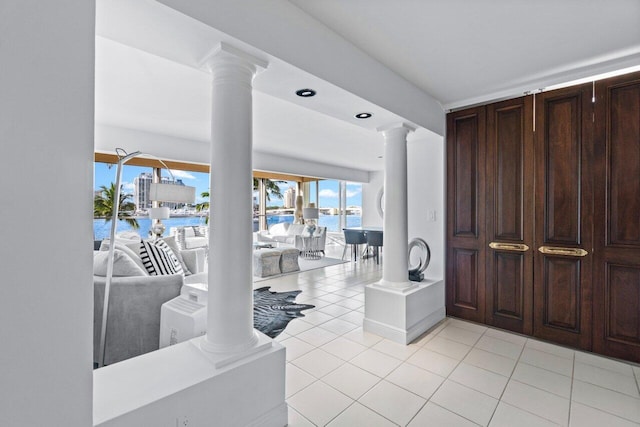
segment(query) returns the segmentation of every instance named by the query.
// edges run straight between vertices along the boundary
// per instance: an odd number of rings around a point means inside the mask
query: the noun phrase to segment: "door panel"
[[[447,114],[447,236],[448,240],[446,277],[447,287],[447,313],[462,318],[484,323],[485,292],[483,284],[485,271],[485,232],[484,227],[485,215],[484,211],[485,161],[486,150],[485,143],[485,107],[481,107]]]
[[[598,82],[596,89],[597,98],[596,107],[596,188],[595,224],[594,307],[594,351],[640,363],[640,116],[640,72]]]
[[[499,327],[526,334],[532,334],[533,275],[533,165],[532,110],[532,96],[492,104],[487,107],[487,122],[486,223],[487,235],[486,306],[487,323]]]
[[[536,156],[536,182],[535,247],[537,251],[535,258],[534,287],[534,336],[585,349],[591,349],[591,327],[592,205],[592,174],[590,166],[592,159],[591,85],[583,85],[544,93],[537,95],[535,144]]]

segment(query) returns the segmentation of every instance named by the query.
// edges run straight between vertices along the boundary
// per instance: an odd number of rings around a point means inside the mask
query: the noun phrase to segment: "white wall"
[[[85,427],[92,425],[92,336],[93,320],[92,253],[93,121],[94,29],[95,3],[89,0],[70,0],[62,2],[45,2],[38,0],[0,1],[0,169],[2,176],[0,190],[0,216],[2,223],[0,310],[0,423],[7,426],[48,426]]]
[[[445,246],[444,242],[446,221],[445,217],[444,200],[445,176],[444,139],[440,136],[433,134],[429,138],[408,142],[408,236],[410,240],[416,237],[421,237],[429,244],[431,251],[431,261],[425,273],[425,277],[441,280],[444,279]],[[435,221],[431,222],[427,219],[429,210],[435,211]]]
[[[425,277],[439,280],[444,278],[444,255],[445,250],[444,241],[445,226],[444,193],[445,180],[444,151],[444,141],[441,136],[430,133],[428,137],[417,140],[409,140],[408,145],[408,234],[410,240],[416,237],[420,237],[427,241],[431,250],[431,262],[425,273]],[[371,172],[369,182],[363,185],[362,203],[363,207],[362,220],[363,225],[374,226],[383,226],[383,220],[379,215],[377,209],[377,195],[384,182],[384,172]],[[427,221],[429,210],[435,211],[436,220],[432,222]]]

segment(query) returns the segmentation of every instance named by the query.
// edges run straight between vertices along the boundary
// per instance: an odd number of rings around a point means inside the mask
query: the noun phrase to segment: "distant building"
[[[294,208],[295,206],[296,193],[294,187],[290,187],[285,191],[284,196],[284,208]]]
[[[133,193],[136,210],[146,210],[152,208],[152,202],[149,198],[150,190],[150,186],[153,181],[153,175],[147,171],[134,178],[133,185],[134,183],[134,191]],[[160,182],[171,184],[184,186],[185,185],[181,179],[172,180],[171,178],[166,177],[162,177]],[[162,205],[170,208],[171,209],[179,209],[185,207],[185,204],[168,202],[163,202]]]

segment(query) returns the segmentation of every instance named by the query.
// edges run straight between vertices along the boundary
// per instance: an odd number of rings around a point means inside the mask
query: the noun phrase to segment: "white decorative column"
[[[416,128],[403,123],[377,129],[383,134],[385,140],[384,149],[385,168],[384,183],[385,194],[384,209],[384,241],[383,278],[379,285],[399,289],[406,289],[414,286],[408,279],[408,217],[407,176],[407,134]]]
[[[364,330],[402,344],[409,343],[444,318],[444,281],[414,283],[408,280],[408,214],[407,135],[416,129],[405,122],[378,128],[385,140],[384,213],[384,239],[383,276],[379,283],[368,285],[365,289],[365,315],[363,323]]]
[[[210,199],[207,333],[201,345],[207,352],[223,354],[244,354],[256,348],[260,336],[253,330],[252,254],[252,80],[259,68],[266,68],[266,62],[222,43],[213,53],[206,64],[212,74],[212,125],[210,160]]]

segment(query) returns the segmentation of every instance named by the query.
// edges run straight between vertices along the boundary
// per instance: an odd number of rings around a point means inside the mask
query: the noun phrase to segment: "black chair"
[[[346,253],[347,245],[351,245],[351,248],[353,256],[353,260],[356,261],[357,257],[358,245],[366,243],[366,237],[364,231],[352,230],[344,229],[345,241],[345,247],[343,251],[342,259],[344,259],[345,253]]]
[[[374,248],[374,256],[376,260],[376,264],[379,264],[379,251],[383,244],[383,231],[366,231],[366,241],[368,248]]]

